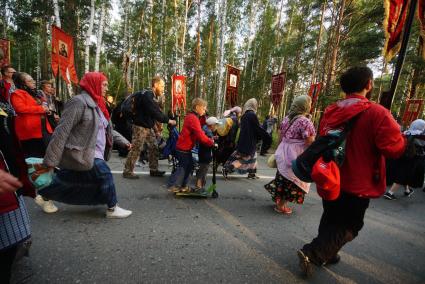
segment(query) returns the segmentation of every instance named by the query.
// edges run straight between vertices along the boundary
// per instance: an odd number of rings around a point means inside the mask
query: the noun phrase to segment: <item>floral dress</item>
[[[292,171],[291,164],[294,159],[304,151],[307,147],[304,142],[307,137],[315,136],[316,132],[315,131],[314,126],[310,120],[304,116],[297,116],[291,122],[287,116],[282,123],[280,129],[281,136],[281,141],[275,154],[278,167],[275,179],[264,186],[266,190],[270,193],[273,201],[277,203],[283,200],[300,204],[304,202],[305,195],[309,190],[310,184],[302,182],[296,177]]]

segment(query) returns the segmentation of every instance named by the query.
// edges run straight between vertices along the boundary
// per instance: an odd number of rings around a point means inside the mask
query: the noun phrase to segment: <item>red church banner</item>
[[[283,72],[279,74],[277,74],[272,76],[272,87],[271,85],[272,92],[271,97],[272,103],[275,109],[276,109],[280,106],[283,96],[286,78],[286,74],[287,73]]]
[[[227,74],[226,95],[226,100],[228,104],[232,107],[236,106],[237,102],[238,93],[238,89],[240,78],[240,69],[230,65],[227,65]]]
[[[52,69],[56,78],[58,75],[58,69],[62,77],[68,84],[69,82],[67,70],[70,78],[73,83],[78,84],[78,79],[75,68],[74,63],[74,57],[73,38],[62,30],[56,26],[52,26]]]
[[[186,77],[182,75],[178,75],[174,74],[172,77],[172,112],[175,113],[177,108],[181,111],[181,110],[185,111],[186,109],[186,88],[185,83]]]
[[[320,83],[312,84],[309,91],[309,95],[312,99],[312,102],[311,109],[310,113],[313,113],[316,106],[319,95],[321,90],[322,85],[321,81]]]
[[[11,64],[10,63],[10,41],[5,39],[0,39],[0,67]]]
[[[383,54],[387,62],[391,60],[399,51],[400,49],[404,31],[404,27],[406,20],[411,0],[384,0],[385,14],[385,18],[383,23],[386,39]]]
[[[411,99],[407,101],[403,117],[402,118],[403,125],[408,126],[412,122],[417,119],[422,112],[423,110],[424,100],[422,99]]]
[[[418,17],[420,25],[420,39],[421,54],[424,60],[425,60],[425,0],[420,0],[418,4]]]

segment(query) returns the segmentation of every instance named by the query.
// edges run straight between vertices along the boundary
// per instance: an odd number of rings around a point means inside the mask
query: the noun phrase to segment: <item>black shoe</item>
[[[340,255],[338,254],[336,254],[333,258],[326,262],[328,263],[325,264],[331,264],[329,265],[337,264],[340,260]]]
[[[389,200],[393,200],[398,199],[394,196],[395,195],[388,192],[387,191],[384,195],[384,199],[385,198]]]
[[[133,173],[123,173],[123,177],[129,179],[139,179],[139,176],[138,176]]]
[[[151,169],[150,174],[150,176],[155,177],[163,177],[165,175],[165,171],[154,170],[153,172]]]
[[[304,253],[302,250],[298,250],[297,253],[299,260],[299,266],[303,275],[308,278],[310,278],[313,274],[313,265],[309,259]]]
[[[410,188],[409,190],[404,192],[404,195],[407,197],[411,197],[411,196],[414,192],[414,190]]]
[[[249,179],[259,179],[259,177],[255,175],[257,174],[253,173],[249,173],[247,177]]]

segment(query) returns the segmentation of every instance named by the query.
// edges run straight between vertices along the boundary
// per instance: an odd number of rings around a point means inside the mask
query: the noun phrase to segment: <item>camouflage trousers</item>
[[[146,128],[134,125],[133,124],[132,143],[132,148],[128,154],[124,169],[124,174],[128,174],[133,173],[136,162],[139,158],[144,145],[146,144],[147,146],[148,157],[150,170],[154,171],[158,170],[158,150],[157,143],[153,129]]]

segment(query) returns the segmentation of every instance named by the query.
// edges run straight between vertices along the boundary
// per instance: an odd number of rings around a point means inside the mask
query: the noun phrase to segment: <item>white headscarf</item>
[[[425,121],[421,119],[416,119],[418,120],[413,121],[410,126],[409,129],[404,132],[405,135],[420,135],[425,134]]]

